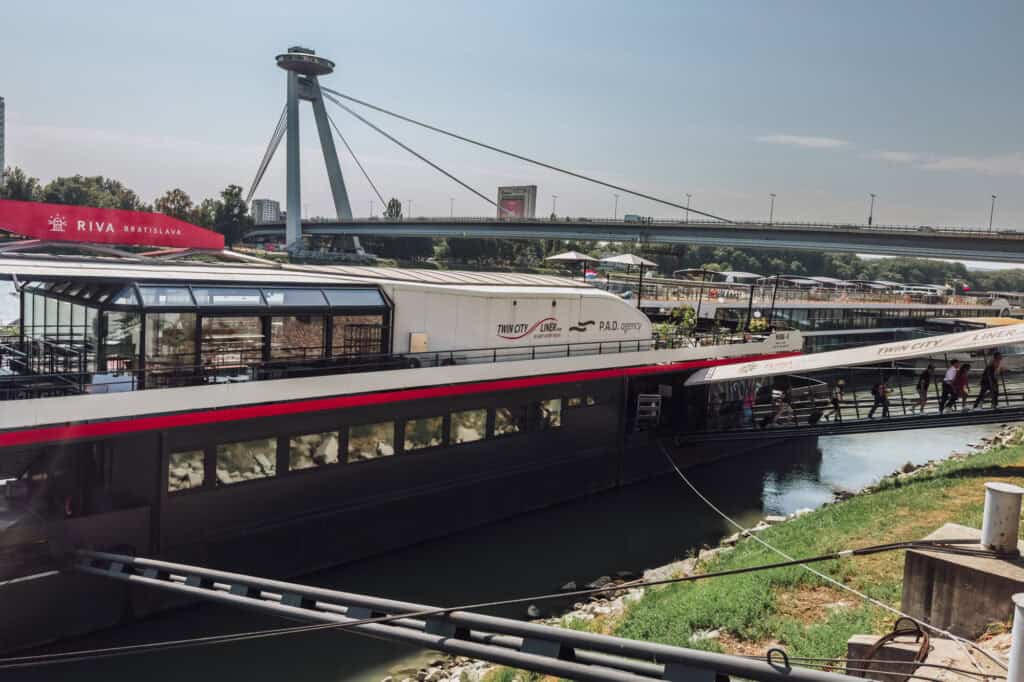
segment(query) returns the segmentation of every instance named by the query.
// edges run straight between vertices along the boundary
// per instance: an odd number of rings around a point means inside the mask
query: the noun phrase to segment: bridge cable
[[[327,114],[328,121],[346,148],[367,181],[385,208],[386,208],[386,203],[382,195],[373,181],[370,177],[337,125],[331,116]]]
[[[562,600],[632,589],[704,580],[814,563],[916,548],[941,553],[964,554],[989,558],[1000,555],[996,552],[956,546],[976,543],[976,539],[953,539],[947,540],[898,542],[833,552],[817,556],[712,572],[653,580],[637,580],[594,588],[467,604],[450,607],[432,607],[427,609],[347,621],[283,627],[237,633],[120,646],[94,649],[0,658],[0,669],[75,662],[96,658],[106,658],[158,650],[228,643],[325,630],[346,630],[369,624],[384,624],[405,619],[449,614],[456,611],[476,611],[494,607],[526,604],[543,601]],[[812,662],[823,659],[806,659]]]
[[[324,94],[327,99],[353,116],[360,121],[436,170],[498,209],[511,215],[511,211],[501,206],[491,199],[417,152],[365,118],[329,94]],[[327,91],[326,87],[321,89]]]
[[[940,635],[953,640],[965,648],[969,647],[981,653],[1002,669],[1009,670],[1006,663],[974,643],[952,633],[913,617],[838,580],[809,566],[803,565],[808,562],[795,561],[792,556],[775,547],[754,533],[749,533],[747,529],[730,517],[698,490],[683,473],[667,451],[663,444],[659,443],[660,449],[676,473],[695,495],[724,520],[739,530],[740,534],[748,536],[772,552],[799,565],[806,570],[823,580],[893,614],[911,621]]]
[[[538,166],[606,187],[682,210],[688,213],[693,213],[724,222],[731,222],[724,218],[705,212],[621,186],[617,185],[509,151],[432,125],[372,104],[321,85],[322,90],[347,100],[393,117],[450,137],[471,144]]]
[[[283,108],[276,127],[271,137],[260,164],[255,177],[244,202],[248,205],[251,201],[262,179],[267,168],[283,137],[287,127],[287,107]]]

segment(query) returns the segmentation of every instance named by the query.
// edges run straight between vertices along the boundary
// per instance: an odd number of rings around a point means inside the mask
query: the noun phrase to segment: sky
[[[774,192],[776,220],[865,221],[870,193],[876,193],[875,223],[988,226],[991,194],[996,194],[995,227],[1024,228],[1024,94],[1019,70],[1024,62],[1024,2],[723,2],[562,0],[389,2],[214,0],[80,2],[37,0],[5,3],[0,54],[0,92],[7,104],[7,161],[46,181],[58,175],[99,174],[117,177],[149,201],[177,186],[199,200],[235,183],[248,188],[284,103],[285,77],[273,57],[293,45],[308,46],[338,65],[322,82],[329,87],[487,142],[680,203],[732,219],[766,219]],[[370,112],[367,117],[491,198],[500,184],[538,184],[538,213],[548,214],[555,194],[559,215],[612,217],[612,191],[495,155]],[[452,206],[457,215],[492,215],[494,208],[435,172],[339,109],[331,113],[385,196],[412,200],[412,215],[446,216]],[[329,215],[332,205],[309,106],[302,115],[303,199],[306,215]],[[339,144],[354,213],[365,216],[375,195]],[[256,195],[285,200],[283,144]],[[678,210],[623,194],[617,212],[673,218]]]

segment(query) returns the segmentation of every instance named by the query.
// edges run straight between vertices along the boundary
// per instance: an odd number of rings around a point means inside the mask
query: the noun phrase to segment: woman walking
[[[968,363],[962,363],[956,374],[953,384],[954,394],[950,402],[950,406],[955,408],[957,400],[961,400],[961,407],[963,411],[967,411],[967,397],[969,393],[969,372],[971,365]]]

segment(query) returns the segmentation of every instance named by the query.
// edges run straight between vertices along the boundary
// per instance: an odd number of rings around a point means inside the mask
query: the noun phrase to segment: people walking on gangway
[[[923,414],[925,408],[928,400],[928,393],[934,381],[934,372],[935,368],[933,364],[929,363],[924,371],[922,371],[917,380],[916,387],[918,398],[917,403],[911,407],[911,414],[918,410]]]
[[[999,388],[998,378],[1002,370],[1002,353],[996,352],[993,357],[984,370],[981,380],[979,392],[974,404],[973,408],[977,409],[985,398],[986,396],[991,395],[991,405],[993,409],[998,408]]]
[[[951,360],[942,380],[942,392],[939,404],[939,411],[941,415],[944,412],[945,408],[955,404],[956,400],[957,394],[954,388],[954,383],[958,373],[960,363],[958,359]]]
[[[967,411],[967,398],[970,392],[969,381],[969,372],[971,367],[970,363],[962,363],[959,368],[953,382],[954,396],[949,404],[955,408],[957,401],[959,400],[963,411]]]
[[[871,391],[874,401],[871,409],[868,414],[868,419],[873,419],[875,411],[878,407],[882,407],[882,417],[887,419],[891,416],[889,411],[890,405],[888,394],[890,389],[887,384],[887,377],[883,376],[879,382],[873,385]]]
[[[842,416],[841,405],[844,395],[844,389],[845,383],[843,379],[838,379],[833,385],[830,394],[831,409],[823,415],[825,420],[829,422],[834,415],[836,422],[842,422]]]

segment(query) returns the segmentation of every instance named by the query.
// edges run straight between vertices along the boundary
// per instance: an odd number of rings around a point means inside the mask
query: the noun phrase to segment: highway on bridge
[[[686,222],[658,220],[647,222],[632,222],[581,218],[559,219],[498,220],[493,218],[415,218],[402,220],[373,219],[303,223],[302,230],[307,235],[351,235],[364,236],[590,240],[647,243],[656,243],[861,253],[892,256],[909,256],[1024,263],[1024,232],[1005,230],[990,232],[965,228],[914,226],[869,226],[846,224],[823,224],[696,221]],[[264,225],[247,232],[246,239],[284,238],[284,225]]]

